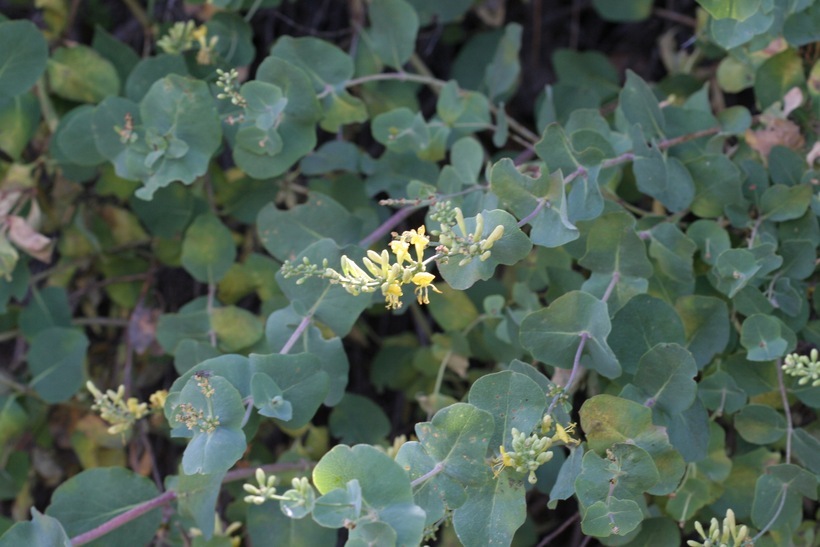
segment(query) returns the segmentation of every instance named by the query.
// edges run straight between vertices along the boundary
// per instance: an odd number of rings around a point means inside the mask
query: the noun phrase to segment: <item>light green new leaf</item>
[[[380,0],[369,5],[368,13],[371,24],[364,35],[369,44],[370,48],[385,64],[397,70],[401,70],[404,63],[408,61],[415,50],[415,44],[419,26],[418,14],[405,0]]]
[[[817,500],[817,480],[815,476],[807,471],[795,465],[782,464],[767,467],[766,472],[758,477],[755,488],[754,499],[751,515],[752,523],[759,528],[770,525],[771,529],[778,530],[798,516],[802,514],[802,498],[807,497],[812,500]]]
[[[512,428],[517,428],[520,432],[528,434],[541,420],[547,404],[546,396],[537,383],[525,375],[508,370],[483,376],[474,383],[468,395],[468,403],[488,412],[495,418],[494,432],[489,439],[489,448],[494,454],[502,445],[507,449],[511,448]]]
[[[510,159],[505,158],[495,164],[490,173],[491,189],[508,208],[520,219],[529,218],[528,222],[531,226],[530,237],[533,244],[548,247],[559,247],[580,237],[576,226],[569,221],[567,210],[567,202],[562,178],[558,172],[552,175],[542,172],[536,179],[519,171]],[[544,201],[545,205],[538,210],[540,201]],[[538,209],[534,217],[528,217]]]
[[[794,87],[805,89],[806,81],[802,58],[796,49],[790,48],[767,59],[757,70],[754,87],[755,95],[760,106],[764,109],[777,101],[782,101],[787,92]]]
[[[695,475],[689,475],[677,491],[675,496],[671,499],[667,505],[667,512],[673,518],[679,521],[686,521],[692,518],[699,510],[705,506],[716,497],[712,491],[714,488],[710,482],[703,477]]]
[[[413,495],[409,477],[399,464],[383,452],[369,445],[359,445],[352,447],[338,445],[324,455],[313,470],[313,482],[320,493],[325,494],[336,489],[345,488],[349,481],[356,480],[360,483],[363,508],[378,520],[391,526],[397,532],[397,545],[414,546],[421,543],[425,519],[424,511],[413,503]]]
[[[579,264],[593,272],[609,274],[617,272],[624,276],[648,278],[652,275],[652,266],[647,257],[645,246],[635,231],[635,220],[633,216],[625,212],[615,212],[602,215],[593,222],[587,237],[587,247],[585,255],[579,260]]]
[[[187,229],[182,244],[181,262],[184,268],[197,280],[203,283],[217,283],[223,278],[235,260],[237,251],[230,231],[213,213],[203,213],[196,218]]]
[[[0,547],[14,547],[20,545],[24,545],[28,547],[71,547],[72,544],[69,537],[59,521],[52,517],[40,513],[36,508],[32,507],[31,512],[32,517],[31,521],[24,521],[18,522],[9,528],[0,538]]]
[[[19,161],[21,155],[28,145],[36,130],[40,120],[40,108],[36,96],[32,93],[22,93],[5,101],[0,98],[0,125],[3,129],[0,133],[0,149],[13,159]],[[93,139],[91,145],[94,154],[99,157],[93,145]],[[86,133],[85,138],[90,140],[90,135]],[[66,119],[67,115],[62,118],[61,122]],[[81,108],[77,108],[73,112]]]
[[[643,132],[647,137],[665,137],[665,121],[656,97],[646,82],[639,76],[631,70],[627,70],[627,78],[619,96],[619,107],[630,127],[636,124],[640,125]]]
[[[251,346],[263,337],[263,325],[258,316],[242,308],[235,306],[226,306],[213,309],[211,313],[211,327],[216,334],[220,349],[227,353],[233,353]]]
[[[633,382],[639,388],[649,397],[643,404],[651,408],[655,407],[669,414],[677,414],[689,408],[695,399],[697,388],[694,378],[697,374],[698,369],[690,352],[678,344],[664,344],[656,345],[642,356],[638,365]]]
[[[503,475],[498,479],[489,481],[480,486],[468,488],[466,502],[453,512],[453,524],[457,535],[462,544],[468,546],[491,545],[510,545],[516,530],[523,524],[526,518],[526,505],[524,483]]]
[[[730,18],[740,21],[746,20],[760,10],[761,0],[698,0],[698,4],[712,16],[716,19]]]
[[[282,261],[292,259],[312,244],[324,238],[330,238],[342,245],[358,242],[362,224],[341,205],[331,198],[322,194],[311,192],[306,202],[286,210],[280,210],[272,202],[260,210],[257,219],[257,230],[262,244],[270,254]]]
[[[114,65],[92,48],[81,45],[76,45],[72,47],[60,47],[55,50],[48,62],[47,73],[51,90],[58,96],[71,101],[89,103],[97,103],[109,96],[119,95],[120,89],[120,83],[119,76]]]
[[[489,211],[485,210],[481,213],[484,220],[481,237],[486,238],[499,225],[504,226],[504,232],[501,238],[495,242],[491,250],[491,256],[485,261],[475,258],[465,266],[459,266],[459,257],[453,257],[446,263],[439,263],[438,267],[441,275],[452,288],[459,290],[467,289],[480,280],[487,280],[491,278],[499,264],[508,265],[516,264],[529,254],[533,244],[517,225],[515,218],[505,211],[496,209]],[[475,230],[476,224],[475,217],[464,218],[466,227],[469,233]]]
[[[770,315],[755,314],[744,319],[741,331],[741,344],[747,351],[747,359],[754,361],[770,361],[784,356],[796,346],[796,338],[793,332],[778,319]]]
[[[534,358],[547,364],[563,368],[571,368],[583,334],[587,337],[584,346],[581,363],[608,378],[617,378],[621,373],[621,367],[607,340],[611,327],[606,303],[585,292],[572,291],[553,301],[549,307],[541,309],[526,316],[520,326],[520,340],[523,347],[532,353]]]
[[[586,436],[589,447],[601,455],[615,443],[633,444],[646,450],[652,457],[660,477],[659,482],[648,491],[652,494],[661,495],[674,491],[685,470],[685,463],[678,451],[670,444],[664,427],[653,425],[651,409],[632,401],[610,395],[598,395],[586,400],[580,410],[581,426]]]
[[[291,420],[293,416],[293,407],[290,401],[284,399],[284,392],[269,375],[257,372],[251,378],[251,394],[253,398],[253,404],[259,410],[259,414],[263,416],[279,419],[283,422],[287,422]]]
[[[50,505],[46,508],[46,515],[58,519],[68,535],[72,537],[91,530],[130,510],[135,506],[155,498],[159,493],[151,480],[121,467],[110,467],[85,470],[62,483],[52,494]],[[113,530],[100,539],[88,544],[97,547],[114,544],[126,544],[145,545],[150,543],[160,524],[161,518],[161,509],[159,507]]]
[[[734,426],[742,438],[748,442],[755,444],[766,445],[774,443],[781,439],[786,433],[786,420],[780,412],[768,406],[757,404],[750,404],[741,409],[734,417]]]
[[[520,24],[510,23],[505,27],[503,36],[499,42],[492,61],[486,67],[483,81],[488,91],[487,95],[491,101],[495,101],[502,95],[512,90],[516,84],[520,71],[519,54],[523,30]]]
[[[614,497],[610,497],[604,501],[597,501],[587,509],[581,521],[583,534],[595,537],[607,537],[613,534],[623,536],[636,529],[643,519],[643,512],[634,500],[621,500]]]
[[[70,399],[84,383],[84,368],[89,341],[83,331],[62,327],[51,327],[37,333],[32,339],[28,355],[28,365],[32,378],[29,385],[47,402],[53,404]]]
[[[16,96],[32,87],[46,68],[48,57],[48,46],[42,34],[32,22],[25,20],[7,21],[0,23],[0,97],[6,98]]]

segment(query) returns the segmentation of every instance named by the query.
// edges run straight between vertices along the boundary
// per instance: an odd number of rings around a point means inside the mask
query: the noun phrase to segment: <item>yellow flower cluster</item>
[[[390,248],[396,260],[392,264],[390,254],[386,249],[379,253],[369,250],[366,257],[362,259],[363,268],[347,256],[341,257],[341,273],[329,268],[325,272],[325,276],[344,287],[350,294],[370,293],[380,289],[388,309],[399,309],[402,305],[403,285],[410,284],[415,286],[414,292],[420,305],[429,303],[429,290],[440,292],[432,283],[436,276],[426,271],[426,265],[436,257],[424,260],[424,252],[431,242],[426,235],[424,225],[415,230],[406,231],[401,234],[394,234],[394,239],[390,244]]]
[[[568,446],[573,446],[579,444],[579,440],[570,435],[574,432],[575,424],[570,424],[565,428],[557,423],[553,424],[552,418],[546,414],[542,419],[541,430],[541,435],[534,433],[528,436],[516,428],[512,428],[512,450],[508,452],[504,446],[500,446],[500,456],[493,460],[493,472],[497,478],[506,466],[512,468],[517,472],[523,473],[528,471],[528,481],[533,484],[538,481],[535,472],[538,467],[550,461],[553,456],[552,447],[559,443]],[[554,432],[551,436],[547,433],[554,428]]]
[[[103,393],[89,380],[85,386],[93,396],[95,401],[91,409],[98,411],[103,420],[112,425],[108,429],[109,434],[123,434],[130,430],[135,422],[150,412],[147,404],[139,402],[136,398],[132,397],[125,399],[125,388],[121,384],[116,391],[110,389]]]

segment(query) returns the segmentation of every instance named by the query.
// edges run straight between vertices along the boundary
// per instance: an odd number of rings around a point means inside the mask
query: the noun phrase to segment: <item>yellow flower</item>
[[[399,265],[406,260],[409,260],[409,252],[408,254],[409,244],[403,239],[399,239],[391,242],[390,245],[391,249],[396,256],[396,260]]]
[[[442,293],[435,286],[431,284],[435,277],[434,275],[428,272],[419,272],[414,275],[411,280],[416,286],[416,288],[414,292],[417,297],[419,304],[429,304],[429,297],[428,292],[431,287],[436,293]]]
[[[555,423],[556,431],[552,438],[553,441],[560,441],[569,446],[580,444],[579,440],[572,437],[570,435],[574,430],[576,424],[569,424],[566,429],[559,424]]]
[[[408,233],[410,237],[410,244],[414,244],[418,262],[423,262],[423,253],[429,243],[429,239],[425,235],[425,228],[423,225],[417,230],[412,230]]]
[[[386,283],[382,285],[382,291],[387,303],[387,309],[398,309],[403,305],[400,299],[403,293],[400,284],[396,283]]]

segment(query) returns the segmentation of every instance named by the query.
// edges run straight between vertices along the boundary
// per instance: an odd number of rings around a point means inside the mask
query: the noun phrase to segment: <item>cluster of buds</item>
[[[549,415],[545,415],[542,420],[540,431],[527,435],[516,428],[512,428],[512,450],[508,452],[502,445],[500,449],[500,456],[493,461],[493,474],[497,477],[504,468],[509,467],[520,473],[528,473],[528,482],[534,484],[538,481],[535,472],[540,466],[550,461],[554,455],[551,448],[559,444],[570,446],[579,444],[579,440],[570,436],[574,429],[574,423],[565,428],[559,424],[553,422]]]
[[[197,64],[206,65],[212,64],[213,58],[213,52],[218,40],[217,35],[207,40],[207,29],[205,25],[197,26],[194,21],[189,20],[184,22],[178,22],[168,29],[167,34],[157,41],[157,46],[164,52],[170,54],[180,54],[186,51],[193,49],[195,44],[199,44],[199,49],[197,53]]]
[[[430,216],[440,224],[440,230],[431,231],[431,233],[439,238],[439,245],[436,249],[444,262],[452,257],[460,257],[459,266],[464,266],[476,258],[485,262],[491,255],[491,247],[504,235],[504,227],[500,225],[496,226],[486,238],[482,237],[484,229],[484,218],[480,213],[476,215],[475,228],[472,232],[468,232],[463,214],[460,208],[451,206],[448,202],[442,202]],[[461,234],[454,231],[457,226]]]
[[[301,518],[313,509],[316,497],[315,491],[306,477],[298,477],[291,480],[292,487],[281,495],[277,494],[276,483],[276,477],[272,475],[268,476],[263,469],[258,468],[255,473],[257,484],[247,483],[243,484],[243,489],[249,494],[243,498],[246,503],[260,505],[269,500],[281,500],[283,510],[292,518]]]
[[[269,500],[282,498],[276,495],[276,479],[275,475],[267,476],[263,469],[257,468],[255,473],[255,477],[257,481],[257,485],[250,483],[243,483],[243,489],[250,495],[244,496],[244,501],[250,504],[261,505]]]
[[[213,433],[220,424],[219,416],[206,416],[203,410],[195,408],[191,403],[182,403],[177,408],[177,413],[175,418],[176,422],[183,424],[188,430],[193,431],[194,429],[207,434]]]
[[[687,540],[687,545],[691,547],[746,547],[754,544],[753,539],[749,537],[747,525],[738,526],[735,520],[735,516],[732,509],[728,509],[722,524],[722,530],[719,524],[717,518],[712,518],[708,534],[704,529],[702,525],[699,521],[695,521],[694,525],[696,530],[703,541],[691,540]]]
[[[782,366],[783,371],[790,376],[799,377],[798,384],[802,386],[811,383],[812,387],[820,386],[820,365],[818,349],[814,348],[810,351],[809,356],[801,355],[795,353],[787,355]]]
[[[242,537],[233,535],[241,529],[242,522],[233,522],[224,528],[218,514],[215,514],[215,519],[214,528],[211,537],[213,538],[217,537],[229,539],[231,547],[239,547],[242,541]],[[198,528],[193,527],[189,529],[189,535],[193,538],[203,537],[205,534]],[[197,544],[197,540],[195,540],[193,544]],[[218,543],[219,545],[223,545],[225,543]]]
[[[116,391],[109,389],[104,393],[99,390],[92,381],[88,381],[86,387],[95,399],[91,409],[100,413],[101,418],[112,425],[107,429],[110,434],[124,434],[132,428],[135,422],[149,413],[148,404],[139,402],[135,397],[125,398],[125,387],[121,384]]]
[[[217,68],[216,71],[218,78],[215,85],[223,91],[217,95],[217,99],[230,99],[232,104],[243,108],[247,107],[247,100],[238,92],[239,85],[238,81],[239,77],[239,72],[235,69],[231,69],[227,71]]]

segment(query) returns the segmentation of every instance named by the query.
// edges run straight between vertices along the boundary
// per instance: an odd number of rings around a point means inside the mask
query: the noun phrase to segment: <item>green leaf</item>
[[[716,19],[730,18],[740,21],[746,20],[760,10],[761,0],[698,0],[698,4],[713,17]]]
[[[100,24],[94,26],[94,35],[92,41],[92,46],[99,54],[110,62],[116,69],[121,83],[125,83],[132,69],[136,66],[140,59],[134,50],[106,31]]]
[[[236,258],[236,247],[229,229],[213,213],[203,213],[194,219],[186,231],[182,246],[181,262],[186,270],[197,280],[203,283],[215,284],[224,277]]]
[[[385,439],[390,432],[391,425],[383,410],[369,398],[351,393],[347,393],[330,413],[328,425],[331,434],[345,444],[377,444]]]
[[[235,147],[254,155],[274,157],[281,152],[284,144],[278,129],[288,101],[283,95],[282,90],[273,84],[259,81],[251,81],[242,85],[240,93],[246,102],[243,121],[235,136]]]
[[[586,436],[589,447],[600,455],[605,453],[606,449],[617,443],[633,444],[645,450],[651,455],[659,473],[660,481],[648,492],[655,495],[662,495],[674,491],[685,470],[685,464],[680,454],[670,445],[665,428],[652,424],[652,410],[638,403],[609,395],[597,395],[584,402],[580,410],[581,426]]]
[[[644,20],[650,16],[653,2],[650,0],[629,0],[615,4],[606,0],[593,0],[593,6],[603,19],[615,22],[631,22]]]
[[[13,159],[18,160],[32,138],[40,120],[40,108],[34,93],[21,93],[10,99],[6,100],[0,99],[0,125],[3,129],[0,133],[0,149]]]
[[[820,10],[820,6],[812,2],[808,9],[800,12],[790,14],[785,21],[783,29],[783,34],[789,44],[794,47],[799,47],[813,42],[820,41]]]
[[[360,231],[360,221],[351,215],[346,209],[331,198],[322,194],[311,192],[307,202],[286,210],[280,210],[272,203],[265,206],[259,213],[257,220],[257,228],[260,239],[268,252],[279,260],[293,259],[293,257],[303,251],[311,244],[325,238],[331,238],[341,245],[358,242]]]
[[[637,446],[617,442],[607,452],[605,459],[590,450],[583,457],[581,472],[575,480],[575,490],[582,507],[588,507],[599,501],[604,501],[611,496],[621,499],[636,499],[660,481],[658,471],[649,453]]]
[[[803,216],[811,201],[812,189],[808,185],[788,186],[776,184],[766,189],[761,198],[760,211],[764,219],[779,222],[796,219]]]
[[[206,359],[199,362],[175,380],[169,391],[170,394],[179,393],[195,374],[203,372],[222,377],[228,380],[239,392],[243,399],[250,395],[251,370],[248,357],[240,355],[228,354]],[[170,422],[173,416],[167,404],[165,413]]]
[[[251,504],[247,508],[246,530],[254,545],[268,545],[272,547],[315,547],[321,545],[333,545],[339,532],[333,529],[322,527],[311,518],[294,519],[287,516],[274,504],[267,503],[262,505]]]
[[[320,493],[324,494],[338,488],[343,488],[351,480],[358,480],[361,485],[361,495],[363,502],[368,508],[368,520],[374,518],[391,526],[397,532],[397,545],[419,545],[422,539],[425,516],[424,511],[413,503],[413,495],[408,475],[394,460],[374,447],[367,445],[358,445],[351,448],[343,445],[338,445],[325,454],[313,470],[313,482]]]
[[[96,103],[111,95],[118,96],[120,89],[120,81],[119,76],[114,65],[92,48],[81,45],[76,45],[72,47],[60,47],[55,50],[48,62],[47,71],[50,87],[55,94],[65,99],[77,102]]]
[[[415,10],[404,0],[382,0],[369,6],[368,13],[371,25],[366,31],[365,36],[372,51],[381,59],[383,63],[397,70],[401,70],[405,62],[409,60],[415,49],[415,44],[419,26],[419,21]]]
[[[200,342],[206,342],[210,345],[209,341],[211,326],[209,314],[205,310],[184,313],[164,314],[160,316],[157,326],[157,341],[166,353],[175,353],[180,344],[187,339]]]
[[[729,237],[728,232],[716,222],[711,220],[702,219],[696,221],[689,226],[687,230],[687,236],[696,244],[699,251],[700,259],[707,264],[714,265],[717,258],[723,251],[731,248],[731,243]]]
[[[617,378],[621,373],[621,367],[607,340],[611,327],[606,304],[588,293],[573,290],[553,301],[548,307],[534,312],[525,317],[521,324],[520,339],[522,346],[530,352],[534,358],[547,364],[563,368],[571,368],[578,350],[579,344],[584,343],[581,364],[592,369],[608,378]]]
[[[764,109],[777,101],[782,101],[787,92],[794,87],[805,88],[806,82],[802,59],[797,50],[790,48],[767,59],[757,70],[754,87],[755,95],[762,109]]]
[[[570,455],[562,465],[555,483],[549,494],[550,499],[547,505],[549,509],[556,509],[558,500],[566,500],[575,494],[575,480],[580,473],[582,468],[582,459],[584,455],[584,451],[582,447],[570,448]]]
[[[106,158],[99,153],[95,144],[93,130],[94,108],[89,105],[84,105],[72,110],[61,119],[54,137],[56,144],[67,157],[74,163],[85,166],[95,166],[104,162]]]
[[[660,517],[652,517],[644,520],[641,525],[639,533],[626,544],[630,547],[654,547],[662,545],[681,545],[680,530],[676,522],[668,518]]]
[[[355,522],[360,518],[362,509],[362,496],[361,487],[358,479],[352,479],[342,488],[338,488],[330,491],[316,500],[313,513],[313,517],[316,522],[323,526],[338,528],[345,526],[345,523]]]
[[[579,232],[576,226],[569,220],[563,180],[558,172],[552,175],[542,172],[536,179],[519,171],[510,159],[502,159],[493,166],[489,176],[492,190],[507,207],[520,219],[528,218],[528,222],[531,226],[530,235],[533,244],[548,247],[557,247],[579,238]],[[539,209],[539,201],[543,201],[547,204]],[[537,211],[535,216],[531,217],[532,213]]]
[[[0,97],[11,97],[21,94],[33,86],[46,68],[48,57],[48,46],[42,34],[32,22],[25,20],[18,21],[7,21],[0,23]]]
[[[700,380],[698,387],[698,394],[706,407],[711,410],[718,410],[722,413],[729,414],[733,414],[745,406],[747,401],[747,395],[737,384],[733,377],[724,371],[718,371]]]
[[[654,94],[646,82],[639,76],[631,70],[626,71],[626,81],[619,95],[619,108],[630,127],[636,124],[640,125],[643,132],[647,137],[665,137],[665,120]]]
[[[487,65],[484,75],[484,84],[488,90],[488,98],[492,101],[496,101],[501,96],[511,91],[516,84],[520,73],[519,51],[520,49],[523,29],[518,23],[510,23],[505,26],[503,35],[498,45],[491,62]]]
[[[474,383],[468,395],[468,403],[488,412],[495,418],[495,429],[489,440],[490,450],[494,453],[500,447],[510,448],[512,435],[511,428],[515,428],[524,433],[532,431],[540,422],[547,405],[546,396],[537,383],[525,375],[508,370],[483,376]]]
[[[734,424],[737,431],[744,440],[751,443],[764,445],[774,443],[781,439],[786,432],[786,421],[781,413],[768,406],[757,404],[750,404],[743,408],[735,415]]]
[[[263,337],[263,325],[258,316],[236,306],[226,306],[213,309],[210,316],[212,329],[216,333],[219,344],[221,350],[227,353],[233,353],[251,346]]]
[[[189,72],[184,59],[179,55],[161,54],[139,60],[130,72],[125,83],[125,96],[132,101],[138,102],[147,94],[151,86],[157,81],[169,75],[174,74],[182,76],[188,76]]]
[[[644,354],[641,358],[636,371],[633,383],[649,397],[643,404],[651,408],[656,408],[672,415],[682,412],[691,406],[696,397],[697,385],[694,380],[698,370],[693,357],[686,349],[677,344],[658,344]]]
[[[820,440],[802,428],[795,429],[792,438],[794,453],[807,469],[816,474],[820,471]]]
[[[672,306],[661,300],[649,295],[642,294],[632,297],[616,314],[612,320],[612,331],[608,338],[610,346],[625,372],[634,374],[642,356],[657,344],[663,343],[684,345],[686,340],[683,324]]]
[[[251,378],[251,393],[253,398],[254,406],[259,409],[260,415],[275,418],[286,422],[292,419],[293,415],[293,409],[292,404],[283,397],[283,391],[270,376],[262,373],[255,373]]]
[[[638,188],[642,192],[658,200],[668,209],[673,212],[678,212],[690,207],[695,195],[695,183],[691,175],[682,162],[677,158],[666,155],[657,148],[648,146],[644,141],[643,133],[635,125],[631,135],[634,143],[635,158],[633,168]]]
[[[453,524],[458,538],[463,545],[510,545],[515,532],[526,520],[526,506],[523,481],[502,477],[497,480],[491,480],[479,486],[467,489],[467,501],[453,512]]]
[[[796,337],[778,318],[768,315],[756,314],[746,318],[742,324],[741,335],[741,344],[747,351],[747,359],[754,361],[770,361],[784,356],[796,346]]]
[[[140,504],[156,497],[159,493],[151,480],[121,467],[89,469],[76,475],[61,484],[53,493],[46,514],[60,521],[68,535],[72,537],[91,530],[122,514]],[[89,544],[96,547],[113,544],[133,544],[142,545],[149,544],[161,522],[161,508],[158,507],[111,531],[103,537]]]
[[[769,466],[764,474],[758,477],[755,488],[754,501],[751,516],[753,524],[759,528],[766,526],[773,530],[779,530],[796,516],[801,515],[802,498],[807,497],[813,500],[817,500],[817,480],[815,476],[796,465],[782,464]]]
[[[517,225],[514,217],[505,211],[496,209],[489,211],[485,210],[481,213],[484,220],[481,238],[487,238],[496,226],[504,226],[504,232],[501,238],[495,242],[491,250],[491,256],[483,262],[477,258],[463,266],[459,266],[457,256],[448,262],[438,264],[439,272],[444,280],[453,288],[459,290],[467,289],[480,280],[488,280],[494,275],[496,267],[500,264],[512,265],[517,263],[529,254],[533,244]],[[468,232],[472,233],[476,227],[476,217],[465,218],[465,224]]]
[[[340,337],[325,339],[318,327],[311,325],[305,331],[301,339],[296,344],[291,353],[302,351],[314,355],[319,358],[322,369],[328,376],[330,381],[329,391],[323,403],[327,406],[335,406],[344,396],[348,381],[349,361]],[[274,351],[283,348],[285,344],[303,318],[293,310],[293,306],[289,306],[271,314],[268,318],[266,325],[265,333],[269,348]]]
[[[65,288],[52,286],[37,290],[33,288],[31,298],[26,306],[20,313],[18,321],[20,328],[25,336],[30,339],[40,332],[51,327],[70,327],[72,314]]]
[[[582,532],[587,535],[595,537],[606,537],[612,535],[624,535],[637,528],[643,519],[643,513],[637,503],[632,500],[620,500],[612,496],[603,501],[594,502],[585,512],[582,519]]]
[[[676,493],[675,497],[671,499],[667,505],[667,512],[673,518],[679,521],[686,521],[691,519],[699,510],[707,505],[715,496],[712,491],[714,488],[710,483],[702,477],[692,475],[687,477]]]
[[[175,401],[169,400],[172,425],[176,426],[171,436],[192,436],[182,458],[182,469],[185,474],[213,474],[226,471],[242,457],[246,448],[246,441],[242,426],[245,410],[240,393],[229,380],[221,376],[213,375],[205,379],[214,392],[209,396],[207,388],[199,386],[203,382],[194,375],[187,380]],[[203,423],[203,418],[197,419],[189,430],[183,421],[183,414],[189,415],[201,412],[205,420],[214,420],[212,429]],[[191,405],[191,411],[184,411],[181,404]]]
[[[580,265],[596,273],[611,274],[617,272],[623,276],[640,277],[647,278],[652,275],[652,267],[646,255],[645,245],[638,236],[635,230],[635,219],[630,214],[623,212],[615,212],[602,215],[593,222],[588,235],[586,253],[579,261]]]
[[[699,368],[710,362],[714,355],[724,350],[729,340],[730,330],[729,312],[725,302],[715,297],[698,295],[680,297],[675,304],[675,308],[681,318],[686,334],[686,348],[692,353]]]
[[[180,474],[169,481],[168,487],[173,489],[176,493],[178,510],[180,514],[192,518],[197,528],[201,530],[206,539],[210,538],[213,533],[214,515],[225,472],[210,474],[192,474],[188,475],[180,470]]]
[[[71,547],[72,544],[69,537],[59,521],[54,518],[40,513],[37,509],[32,507],[31,511],[32,517],[31,521],[18,522],[0,537],[0,547],[12,547],[23,545],[30,547]],[[0,32],[2,32],[2,26],[0,26]]]
[[[329,382],[327,374],[322,370],[318,357],[307,353],[293,355],[271,354],[265,355],[251,354],[249,358],[252,373],[261,373],[269,376],[282,391],[281,395],[285,401],[291,402],[292,410],[292,416],[288,421],[281,420],[288,428],[296,429],[305,425],[311,420],[327,395]]]
[[[61,327],[51,327],[40,331],[32,338],[27,360],[32,377],[30,385],[45,401],[52,404],[69,400],[80,388],[84,382],[84,368],[89,342],[84,333],[78,330]]]

